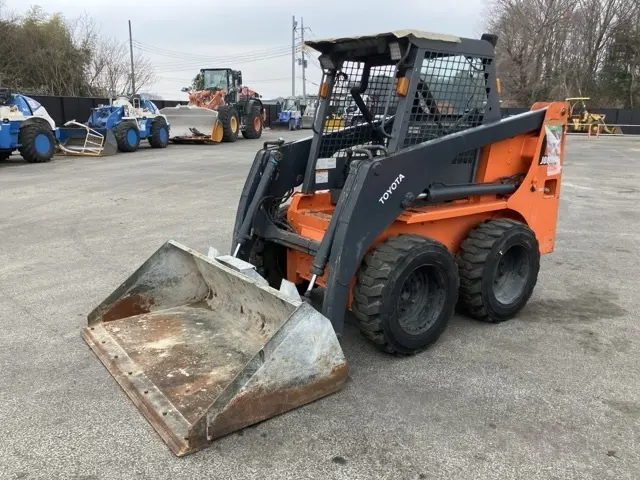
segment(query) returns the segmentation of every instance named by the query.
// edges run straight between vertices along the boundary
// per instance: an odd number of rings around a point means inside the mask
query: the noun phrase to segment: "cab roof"
[[[304,42],[306,45],[322,53],[327,53],[334,50],[336,46],[353,47],[364,46],[368,44],[374,44],[381,40],[397,40],[405,38],[423,40],[438,41],[448,43],[462,43],[462,38],[451,35],[434,33],[420,30],[406,29],[393,31],[361,36],[332,38],[309,41]]]

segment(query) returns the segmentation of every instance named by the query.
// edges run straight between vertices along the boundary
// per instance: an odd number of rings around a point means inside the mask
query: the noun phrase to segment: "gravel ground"
[[[0,478],[5,479],[282,479],[470,479],[517,478],[636,479],[640,470],[640,328],[637,322],[639,256],[634,246],[640,239],[640,138],[588,139],[571,137],[568,142],[556,252],[544,258],[538,285],[529,305],[514,321],[488,326],[457,316],[436,345],[423,354],[407,359],[394,359],[377,352],[348,324],[342,341],[352,374],[344,391],[217,441],[211,448],[182,459],[174,457],[79,336],[88,313],[169,237],[204,253],[210,244],[228,252],[237,199],[258,143],[249,141],[213,146],[176,146],[100,159],[60,157],[45,165],[24,164],[19,157],[0,164],[0,321]]]

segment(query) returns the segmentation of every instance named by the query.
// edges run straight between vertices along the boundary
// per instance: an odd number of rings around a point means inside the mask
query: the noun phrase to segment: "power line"
[[[306,83],[310,83],[315,86],[320,86],[320,84],[314,81],[310,80],[307,77],[306,79]],[[298,76],[297,79],[302,80],[303,80],[302,77]]]
[[[195,53],[191,51],[187,52],[166,49],[166,48],[155,46],[157,45],[149,45],[134,39],[133,41],[135,45],[143,49],[149,50],[162,53],[168,56],[175,56],[179,58],[188,57],[218,57],[218,55],[204,55]],[[280,46],[275,46],[264,49],[255,50],[246,53],[257,53],[268,52],[274,50],[280,50],[283,48],[289,48],[287,46],[278,45]]]
[[[179,62],[164,64],[154,64],[158,71],[164,71],[166,72],[180,70],[180,69],[207,68],[213,64],[217,64],[214,66],[227,65],[235,65],[248,63],[271,59],[289,55],[288,51],[277,54],[256,56],[250,57],[238,57],[226,60],[219,59],[214,61],[210,60],[199,61]]]
[[[195,59],[191,59],[175,60],[167,62],[153,63],[156,70],[160,72],[170,72],[194,68],[206,68],[206,63],[230,64],[234,65],[254,62],[282,57],[290,54],[288,48],[282,50],[272,50],[271,53],[265,53],[261,51],[238,55],[234,55],[214,57],[202,57]],[[299,52],[299,45],[297,50]]]
[[[280,46],[259,50],[255,50],[232,55],[207,55],[195,54],[192,52],[180,52],[159,47],[145,44],[136,40],[132,41],[139,50],[181,60],[197,60],[210,59],[214,60],[241,57],[249,55],[267,55],[284,51],[289,49],[289,46]]]
[[[262,83],[277,82],[282,81],[289,80],[289,77],[281,77],[279,78],[256,79],[251,79],[250,83]],[[158,78],[165,80],[173,80],[185,82],[190,82],[190,80],[180,79],[173,77],[158,76]]]
[[[321,70],[323,70],[321,66],[317,60],[317,59],[310,55],[306,58],[311,61],[312,64]]]
[[[217,61],[217,67],[224,68],[225,65],[232,67],[249,63],[254,63],[267,60],[289,56],[288,52],[269,56],[261,56],[252,58],[238,59],[234,59],[226,61]],[[202,61],[197,62],[182,64],[179,63],[167,65],[156,69],[159,73],[166,73],[177,72],[192,69],[208,68]],[[207,61],[207,63],[213,63],[215,62]]]
[[[198,59],[186,59],[154,62],[154,66],[161,68],[168,67],[197,65],[223,63],[258,60],[258,59],[275,57],[289,52],[281,51],[279,52],[274,52],[267,54],[251,54],[225,57],[209,58],[209,57]]]

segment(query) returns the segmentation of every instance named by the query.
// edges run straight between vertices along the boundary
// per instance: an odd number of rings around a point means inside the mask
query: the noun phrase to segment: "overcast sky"
[[[348,36],[411,28],[477,38],[482,32],[482,13],[487,0],[244,0],[224,2],[212,0],[152,0],[37,0],[5,0],[8,8],[20,14],[32,4],[40,5],[47,13],[59,12],[71,19],[86,12],[98,22],[103,34],[124,41],[128,39],[127,19],[132,21],[134,40],[144,45],[145,53],[155,66],[157,80],[148,90],[159,94],[166,99],[183,99],[180,88],[187,85],[201,67],[233,67],[242,70],[244,84],[255,89],[266,98],[291,95],[291,54],[286,52],[286,47],[291,46],[292,16],[304,17],[307,38]],[[307,92],[316,92],[321,72],[311,61],[307,70]],[[159,49],[188,54],[185,58],[173,54],[151,53],[147,50]],[[302,93],[302,79],[297,79],[296,94]],[[245,55],[243,60],[232,61],[227,58],[234,55]],[[259,59],[248,56],[255,52],[264,52]],[[298,66],[296,76],[302,75]]]

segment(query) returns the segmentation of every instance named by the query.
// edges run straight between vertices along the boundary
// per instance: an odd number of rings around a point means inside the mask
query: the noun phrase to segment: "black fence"
[[[625,109],[603,108],[594,108],[589,110],[590,112],[604,114],[606,124],[611,125],[624,125],[620,128],[623,134],[640,135],[640,109]],[[501,112],[503,118],[525,112],[529,110],[528,108],[503,108]]]
[[[49,114],[54,120],[58,126],[62,126],[65,122],[73,120],[83,123],[87,121],[90,115],[90,110],[101,105],[109,104],[109,98],[87,97],[66,97],[30,95],[30,97],[42,104]],[[174,106],[180,103],[185,103],[187,102],[158,100],[153,102],[161,109],[168,106]]]
[[[90,115],[91,109],[99,106],[109,104],[109,98],[89,97],[69,97],[47,96],[30,95],[31,98],[42,104],[49,114],[54,120],[59,127],[68,121],[74,120],[83,123],[87,121]],[[280,109],[280,104],[266,104],[265,107],[267,111],[265,126],[269,126],[277,120]],[[175,106],[181,103],[186,104],[186,101],[164,100],[154,100],[154,102],[159,109],[167,107]]]
[[[47,96],[30,96],[43,105],[59,127],[68,121],[73,120],[81,122],[86,122],[90,115],[90,110],[102,104],[108,104],[110,99],[94,97],[69,97]],[[620,128],[624,134],[640,135],[640,109],[615,109],[614,108],[592,109],[594,113],[606,114],[606,123],[613,125],[626,125]],[[269,127],[277,122],[281,106],[278,102],[265,102],[266,116],[265,126]],[[528,108],[502,108],[502,118],[528,111]],[[187,101],[163,100],[153,100],[158,108],[170,107]]]

